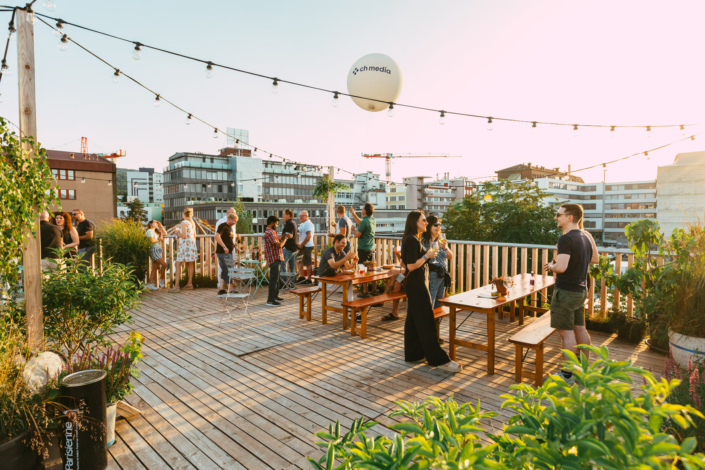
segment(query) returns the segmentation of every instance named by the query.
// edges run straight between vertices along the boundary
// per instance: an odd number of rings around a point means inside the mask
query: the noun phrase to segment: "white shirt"
[[[314,245],[313,237],[314,233],[314,226],[313,224],[309,219],[298,226],[298,240],[301,244],[305,239],[307,235],[307,232],[311,232],[311,239],[304,245],[307,247],[313,247]]]

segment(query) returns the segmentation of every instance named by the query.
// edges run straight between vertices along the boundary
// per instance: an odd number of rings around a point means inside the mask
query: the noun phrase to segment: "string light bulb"
[[[574,124],[573,129],[573,135],[574,137],[578,137],[578,125],[576,124]]]
[[[63,36],[62,36],[59,44],[58,47],[60,51],[66,51],[68,47],[68,38],[67,34],[63,34]]]
[[[271,159],[272,158],[272,154],[270,152],[269,158]]]
[[[273,83],[271,87],[271,91],[273,94],[277,94],[279,90],[278,89],[278,79],[276,78],[274,78]]]
[[[183,189],[186,190],[187,188],[187,184],[184,184]]]
[[[614,136],[615,126],[611,126],[610,131],[610,138],[612,139]]]
[[[85,184],[86,181],[85,178],[82,178],[81,181],[82,184]]]
[[[334,92],[334,96],[332,100],[332,105],[333,107],[337,107],[339,104],[339,94],[338,92]]]
[[[187,118],[185,119],[185,123],[186,125],[190,125],[192,121],[192,114],[188,114]]]
[[[133,186],[133,188],[137,188],[138,185],[136,181]]]
[[[140,60],[141,58],[141,43],[137,42],[135,42],[135,46],[133,51],[131,55],[134,60]]]
[[[0,73],[7,75],[11,74],[9,67],[5,59],[2,59],[1,64],[2,64],[0,68]]]
[[[211,188],[211,183],[209,182],[207,186],[209,188]]]
[[[256,157],[257,155],[257,150],[259,149],[255,148],[254,149],[252,153],[253,157]]]
[[[685,129],[684,125],[680,125],[681,136],[685,136]]]
[[[108,182],[108,186],[112,186],[112,180],[109,180]]]
[[[52,0],[47,0],[43,2],[43,6],[47,11],[52,12],[56,10],[57,6]]]
[[[116,84],[119,82],[120,78],[120,71],[119,69],[115,69],[115,72],[111,80],[112,80],[113,83]]]
[[[693,134],[691,137],[690,135],[690,140],[693,141],[695,140],[695,136]]]
[[[61,37],[63,34],[63,28],[64,24],[63,20],[61,20],[59,19],[56,24],[56,28],[53,30],[53,34],[58,37]]]
[[[161,103],[160,96],[159,94],[156,94],[154,103],[152,104],[156,107],[160,107]]]
[[[394,117],[394,105],[391,101],[389,104],[388,113],[387,113],[389,117]]]
[[[210,79],[211,78],[213,77],[213,67],[211,62],[208,62],[207,65],[205,72],[205,77]]]
[[[31,4],[27,4],[26,8],[25,9],[27,14],[27,18],[29,22],[34,23],[35,19],[35,15]]]
[[[492,117],[490,117],[488,118],[487,129],[488,131],[492,131],[493,129],[493,122]]]
[[[15,23],[11,21],[9,24],[8,28],[9,34],[9,38],[10,40],[14,40],[16,36],[16,30],[14,24]]]
[[[216,128],[214,129],[213,138],[216,139],[218,138],[218,129]]]
[[[646,129],[647,133],[648,131],[647,138],[650,138],[652,136],[651,131],[651,126],[647,126]]]
[[[536,129],[537,127],[537,123],[535,120],[532,124],[532,129]]]

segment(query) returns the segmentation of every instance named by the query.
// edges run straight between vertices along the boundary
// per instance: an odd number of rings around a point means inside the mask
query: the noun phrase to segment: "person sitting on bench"
[[[339,233],[335,236],[333,246],[327,249],[322,253],[318,269],[318,276],[328,277],[329,276],[335,276],[338,269],[342,267],[354,270],[358,259],[357,253],[351,251],[346,254],[344,250],[347,244],[347,240],[345,236]],[[353,293],[352,281],[349,281],[348,290],[348,300],[351,301]]]

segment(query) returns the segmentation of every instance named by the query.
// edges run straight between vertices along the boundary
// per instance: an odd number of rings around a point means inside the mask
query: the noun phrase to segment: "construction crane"
[[[391,159],[396,158],[462,158],[459,156],[452,156],[445,154],[394,154],[390,153],[384,154],[361,154],[365,158],[385,158],[385,164],[386,176],[387,182],[391,182]]]
[[[116,158],[122,157],[126,156],[126,151],[122,150],[117,151],[119,152],[114,152],[111,154],[97,154],[103,157],[109,159],[114,163]],[[81,153],[86,154],[88,153],[87,144],[87,137],[81,137]]]

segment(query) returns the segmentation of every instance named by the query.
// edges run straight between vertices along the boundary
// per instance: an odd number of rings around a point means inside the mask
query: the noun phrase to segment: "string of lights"
[[[0,67],[0,82],[1,82],[3,75],[11,73],[7,64],[7,56],[9,48],[9,44],[16,33],[14,26],[15,11],[13,9],[11,20],[8,28],[9,32],[3,56]],[[3,101],[1,93],[0,95],[0,102]]]
[[[581,127],[598,128],[608,128],[613,131],[618,128],[640,128],[650,132],[654,128],[668,128],[679,127],[682,131],[685,126],[692,126],[697,124],[632,125],[620,125],[565,123],[489,116],[455,111],[449,111],[407,104],[385,101],[342,92],[262,74],[187,55],[121,37],[47,15],[37,13],[37,15],[56,21],[56,30],[61,36],[64,24],[135,45],[131,56],[136,60],[140,60],[142,48],[150,49],[189,60],[206,64],[205,76],[211,79],[214,75],[214,67],[220,68],[272,81],[271,91],[275,94],[279,92],[279,84],[285,84],[331,94],[333,98],[333,107],[337,106],[340,95],[382,103],[389,104],[388,114],[393,117],[395,106],[440,114],[439,123],[444,124],[446,115],[452,115],[487,120],[488,130],[492,130],[494,122],[499,121],[530,124],[533,129],[540,125],[563,126],[571,126],[575,132]],[[120,72],[116,70],[116,77]]]

